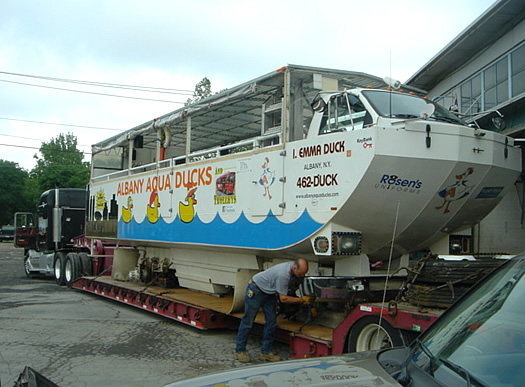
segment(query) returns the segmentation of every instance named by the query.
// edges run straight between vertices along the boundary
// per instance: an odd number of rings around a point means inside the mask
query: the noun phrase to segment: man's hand
[[[314,303],[315,297],[313,296],[302,296],[302,303],[306,305],[310,305]]]

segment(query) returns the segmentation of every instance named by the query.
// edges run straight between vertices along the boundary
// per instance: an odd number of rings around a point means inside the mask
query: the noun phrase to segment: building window
[[[475,114],[481,112],[481,78],[480,73],[470,80],[464,83],[461,87],[461,113],[470,115],[471,114]]]
[[[491,110],[495,108],[506,101],[511,97],[515,97],[525,92],[525,44],[522,45],[510,53],[502,56],[499,60],[477,74],[472,78],[459,85],[460,98],[459,107],[459,112],[468,116]],[[447,92],[446,96],[455,95],[457,89],[452,89]],[[445,104],[444,97],[440,104]]]
[[[512,80],[512,95],[513,97],[525,92],[525,44],[511,54]]]
[[[508,82],[508,57],[505,57],[496,63],[483,71],[484,77],[484,110],[489,110],[509,99]]]

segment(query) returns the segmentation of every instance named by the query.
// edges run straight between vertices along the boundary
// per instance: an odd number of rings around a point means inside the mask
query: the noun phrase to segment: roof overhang
[[[500,0],[494,4],[426,64],[406,81],[408,85],[429,91],[441,81],[473,59],[513,28],[524,19],[525,9],[525,0]]]

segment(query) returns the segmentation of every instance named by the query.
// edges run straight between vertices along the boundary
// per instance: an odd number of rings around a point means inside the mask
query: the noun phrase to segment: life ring
[[[166,125],[161,128],[155,128],[157,135],[157,139],[160,143],[162,148],[168,148],[170,144],[171,140],[171,132],[168,126]]]
[[[166,125],[165,125],[161,128],[157,128],[156,125],[157,119],[155,119],[153,124],[153,128],[155,131],[157,135],[157,141],[159,141],[161,146],[160,149],[160,154],[159,161],[161,161],[165,159],[165,150],[169,147],[171,140],[171,132],[168,126]]]

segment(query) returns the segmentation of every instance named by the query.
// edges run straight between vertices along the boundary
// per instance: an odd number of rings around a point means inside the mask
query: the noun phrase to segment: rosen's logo
[[[399,192],[403,192],[419,194],[423,184],[419,179],[413,180],[404,179],[394,174],[384,174],[379,181],[375,186],[375,188],[394,191]]]
[[[414,188],[418,189],[422,187],[422,182],[419,180],[411,180],[403,179],[396,175],[389,175],[385,174],[380,180],[380,184],[385,184],[404,187]]]

